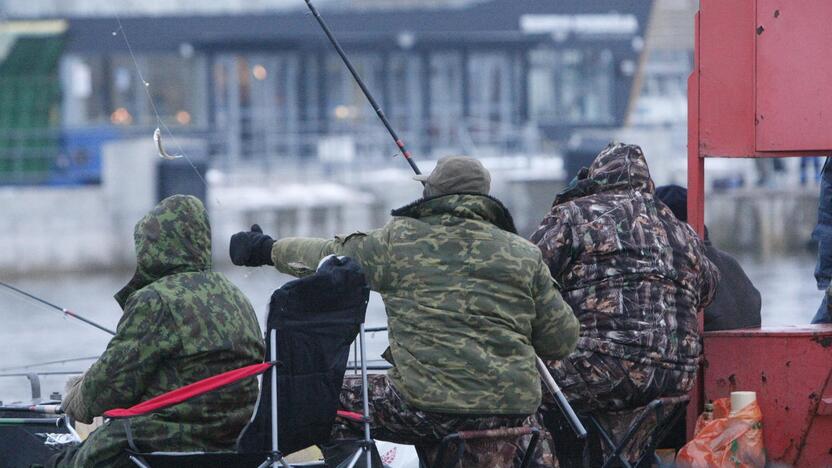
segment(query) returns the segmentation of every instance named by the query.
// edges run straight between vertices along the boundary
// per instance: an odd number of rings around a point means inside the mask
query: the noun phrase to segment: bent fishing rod
[[[379,118],[393,139],[408,163],[416,174],[420,176],[421,172],[409,152],[405,148],[404,142],[400,139],[369,90],[366,86],[332,32],[310,0],[305,0],[307,6],[327,37],[346,66]],[[575,432],[579,438],[584,438],[588,433],[552,376],[544,362],[536,356],[536,365],[546,387],[553,395],[558,406],[566,417]]]
[[[111,335],[115,335],[116,332],[95,322],[67,309],[54,304],[36,296],[4,282],[0,281],[0,286],[4,287],[23,296],[36,301],[44,305],[61,312],[65,315],[85,323]]]
[[[415,173],[420,176],[421,172],[413,159],[410,152],[406,149],[403,141],[398,135],[385,115],[383,111],[353,66],[351,62],[335,37],[315,7],[310,0],[305,0],[306,4],[313,15],[353,77],[381,121],[391,136],[407,162]]]

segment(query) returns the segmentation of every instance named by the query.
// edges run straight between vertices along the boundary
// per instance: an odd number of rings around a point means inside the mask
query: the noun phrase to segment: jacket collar
[[[488,195],[473,193],[455,193],[419,199],[391,212],[392,216],[419,219],[435,216],[447,216],[488,222],[508,232],[517,233],[512,217],[508,209],[497,199]]]

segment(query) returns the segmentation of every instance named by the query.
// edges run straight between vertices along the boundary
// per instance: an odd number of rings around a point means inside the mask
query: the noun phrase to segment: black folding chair
[[[540,436],[538,428],[524,426],[518,427],[493,429],[473,431],[462,431],[451,434],[443,438],[437,450],[433,462],[427,465],[428,468],[453,468],[463,463],[467,453],[481,456],[490,453],[496,456],[485,461],[477,460],[471,462],[476,466],[484,466],[485,462],[492,466],[513,466],[517,448],[520,448],[517,442],[525,436],[531,436],[520,463],[520,468],[526,468],[534,457]],[[509,444],[515,449],[495,454],[493,452],[500,447],[500,442]],[[453,446],[456,451],[449,451]]]
[[[685,413],[690,397],[686,395],[671,397],[661,397],[640,408],[618,412],[592,413],[581,416],[600,436],[604,456],[602,468],[606,468],[619,465],[625,468],[651,466],[654,462],[660,465],[661,461],[655,453],[657,446]],[[623,421],[627,428],[618,438],[613,435],[612,425],[620,426]]]

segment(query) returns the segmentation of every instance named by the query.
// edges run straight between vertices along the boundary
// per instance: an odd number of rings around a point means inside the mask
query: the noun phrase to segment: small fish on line
[[[169,160],[173,160],[178,159],[184,156],[180,154],[171,155],[164,149],[161,138],[161,130],[157,127],[154,132],[153,137],[154,141],[156,145],[159,156],[164,159]]]

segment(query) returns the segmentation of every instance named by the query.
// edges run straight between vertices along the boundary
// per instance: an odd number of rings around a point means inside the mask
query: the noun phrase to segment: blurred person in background
[[[727,330],[746,328],[759,328],[761,324],[761,296],[737,260],[725,252],[718,249],[711,243],[706,226],[705,231],[705,253],[719,271],[719,279],[713,301],[704,311],[704,331]],[[656,188],[656,197],[667,206],[680,221],[687,222],[687,189],[676,185],[668,185]]]
[[[137,223],[134,234],[137,264],[133,279],[114,296],[124,312],[114,336],[101,356],[83,376],[70,383],[62,405],[67,415],[86,424],[109,409],[128,407],[175,389],[230,370],[264,361],[265,348],[257,318],[249,301],[224,275],[211,271],[211,236],[208,215],[201,201],[191,196],[176,195],[165,199]],[[133,445],[143,451],[215,451],[231,449],[244,425],[249,421],[258,395],[257,379],[250,379],[225,389],[213,391],[198,398],[130,419]],[[111,420],[96,430],[80,445],[58,454],[48,463],[47,467],[134,467],[127,456],[128,438],[123,420]]]
[[[550,212],[530,238],[541,250],[552,275],[581,324],[577,350],[563,360],[546,362],[555,379],[578,412],[609,412],[641,407],[658,397],[685,394],[692,388],[702,352],[696,311],[712,302],[719,274],[705,253],[705,246],[690,226],[678,220],[668,208],[656,200],[646,160],[640,148],[634,145],[610,144],[556,197]],[[548,401],[542,409],[544,420],[553,434],[561,462],[579,443]]]
[[[821,171],[820,190],[817,224],[812,233],[812,237],[818,244],[818,257],[816,265],[815,274],[818,290],[827,290],[824,298],[816,314],[811,323],[815,324],[822,323],[832,323],[832,312],[830,308],[832,292],[832,166],[830,166],[830,158],[827,158]]]
[[[801,157],[799,165],[799,176],[800,184],[802,187],[807,185],[808,181],[810,180],[817,184],[820,180],[821,172],[821,158],[817,157]],[[811,164],[811,172],[808,171]]]

